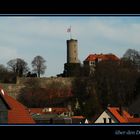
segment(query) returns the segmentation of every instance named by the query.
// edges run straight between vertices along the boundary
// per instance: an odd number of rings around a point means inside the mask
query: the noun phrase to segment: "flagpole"
[[[72,31],[71,33],[72,29],[71,31],[71,25],[70,27],[70,39],[72,39]]]
[[[70,39],[72,39],[72,37],[71,26],[67,29],[67,31],[69,34],[70,35]]]

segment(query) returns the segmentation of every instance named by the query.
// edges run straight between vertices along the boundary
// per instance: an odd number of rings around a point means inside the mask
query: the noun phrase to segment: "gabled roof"
[[[91,54],[83,61],[94,61],[98,59],[105,60],[110,60],[115,61],[119,60],[119,58],[113,54]]]
[[[28,124],[35,123],[31,116],[30,115],[27,108],[19,102],[13,98],[9,96],[5,91],[4,93],[4,91],[0,86],[0,95],[8,106],[9,107],[8,112],[8,123],[13,124],[20,124],[18,123],[22,124],[26,124],[24,123]]]
[[[134,117],[130,115],[127,111],[123,110],[122,111],[122,116],[119,111],[121,110],[117,107],[108,107],[107,109],[117,120],[121,123],[128,123],[128,118],[131,119]]]

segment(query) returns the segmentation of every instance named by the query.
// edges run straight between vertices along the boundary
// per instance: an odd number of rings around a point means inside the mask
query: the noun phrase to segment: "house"
[[[90,65],[90,66],[95,64],[96,63],[100,62],[101,61],[108,61],[106,60],[116,61],[120,60],[116,55],[112,54],[91,54],[84,60],[84,64],[86,64]]]
[[[0,123],[9,124],[34,124],[35,122],[30,115],[28,109],[26,107],[16,100],[8,95],[0,86]]]
[[[140,118],[136,118],[132,115],[131,115],[125,110],[120,107],[121,108],[117,107],[109,107],[93,122],[96,123],[140,123]]]
[[[72,116],[74,115],[68,108],[60,107],[62,108],[58,107],[49,107],[47,108],[29,108],[30,113],[32,117],[35,121],[37,123],[52,124],[76,124],[85,123],[85,117],[81,116]]]
[[[41,123],[46,124],[71,124],[72,122],[72,121],[71,117],[67,116],[61,116],[55,113],[46,114],[42,114],[36,113],[38,114],[32,114],[32,118],[34,119],[36,123],[43,124]]]
[[[68,108],[62,107],[46,107],[44,108],[29,108],[29,111],[32,117],[35,121],[37,123],[52,124],[62,124],[71,123],[72,121],[73,120],[69,117],[73,114],[70,113],[72,113]]]
[[[98,62],[99,63],[101,61],[119,61],[120,60],[116,55],[112,54],[91,54],[82,62],[84,63],[84,67],[89,67],[89,74],[94,73],[95,69],[95,68]]]
[[[30,115],[31,114],[55,114],[62,115],[60,114],[69,115],[71,113],[69,109],[64,107],[46,107],[44,108],[29,108]]]
[[[58,115],[56,114],[43,114],[35,113],[37,114],[33,114],[31,115],[35,122],[41,124],[53,124],[53,122],[54,124],[53,119],[58,117]]]
[[[85,123],[85,117],[81,116],[74,116],[70,117],[72,118],[72,123],[75,124],[80,124]]]

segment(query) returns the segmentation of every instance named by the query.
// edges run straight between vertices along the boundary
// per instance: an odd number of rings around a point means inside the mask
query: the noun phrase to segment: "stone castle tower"
[[[74,39],[71,39],[66,41],[67,45],[67,63],[64,64],[64,73],[63,71],[64,77],[72,77],[76,75],[77,71],[80,67],[80,65],[78,57],[78,41]]]
[[[78,63],[78,41],[73,39],[69,39],[71,40],[67,40],[67,63]]]

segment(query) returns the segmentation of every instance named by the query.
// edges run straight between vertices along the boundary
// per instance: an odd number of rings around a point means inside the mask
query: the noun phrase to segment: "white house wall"
[[[106,118],[106,123],[109,123],[109,119],[110,117],[112,121],[110,122],[114,123],[118,123],[118,122],[109,112],[105,111],[104,111],[94,123],[104,123],[104,119],[102,118]]]

